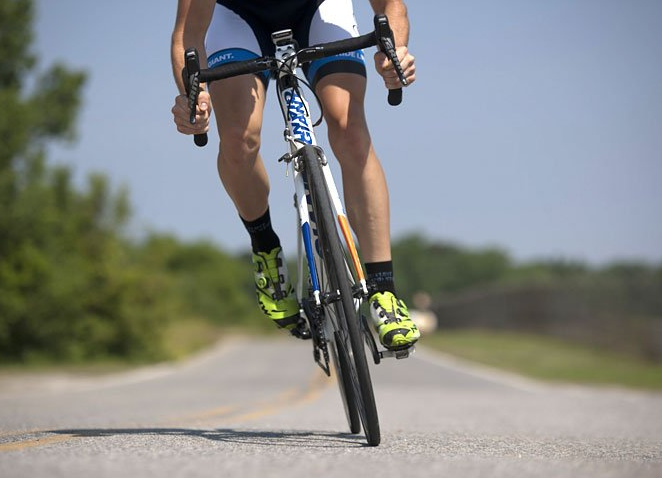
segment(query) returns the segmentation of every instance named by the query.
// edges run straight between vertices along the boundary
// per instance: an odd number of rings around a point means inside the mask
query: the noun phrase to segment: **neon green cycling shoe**
[[[261,309],[266,317],[272,320],[278,327],[293,330],[299,322],[299,306],[295,296],[294,290],[289,281],[281,247],[277,247],[267,253],[263,252],[253,253],[252,260],[255,270],[255,280],[257,297]]]
[[[408,309],[402,300],[397,299],[393,293],[387,292],[377,292],[370,297],[369,302],[371,316],[381,342],[383,346],[389,349],[404,349],[413,345],[420,337],[420,331],[414,322],[410,319]]]

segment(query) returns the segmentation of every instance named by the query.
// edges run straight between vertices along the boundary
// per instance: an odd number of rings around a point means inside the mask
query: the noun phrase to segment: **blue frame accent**
[[[304,245],[305,250],[309,269],[312,282],[312,286],[314,291],[320,291],[318,276],[315,262],[311,236],[311,228],[309,222],[305,222],[302,226],[302,233]]]
[[[285,90],[283,95],[287,105],[287,114],[292,135],[300,142],[308,144],[313,144],[313,139],[314,135],[312,125],[309,119],[309,112],[305,105],[303,97],[293,88]]]

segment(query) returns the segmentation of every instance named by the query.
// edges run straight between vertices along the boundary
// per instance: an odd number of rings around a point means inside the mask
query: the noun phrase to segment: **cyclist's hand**
[[[377,51],[374,56],[376,70],[384,79],[386,88],[391,89],[399,88],[403,86],[399,79],[392,63],[382,51]],[[396,48],[396,53],[403,69],[405,78],[409,85],[415,81],[415,58],[409,52],[407,46],[400,46]]]
[[[188,99],[186,95],[180,95],[176,97],[175,104],[171,110],[173,114],[175,123],[178,131],[184,134],[198,134],[207,132],[209,128],[211,109],[211,100],[208,92],[201,90],[198,99],[198,103],[196,109],[196,120],[195,124],[190,124],[190,111],[188,105]]]

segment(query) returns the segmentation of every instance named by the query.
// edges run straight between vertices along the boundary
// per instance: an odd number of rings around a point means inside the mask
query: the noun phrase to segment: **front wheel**
[[[361,430],[361,424],[357,399],[351,379],[350,364],[350,359],[345,349],[338,346],[339,341],[337,335],[332,342],[329,350],[331,355],[346,416],[349,427],[352,434],[358,434]]]
[[[356,406],[369,445],[375,446],[380,443],[380,430],[373,389],[364,347],[364,338],[352,291],[353,280],[349,274],[347,265],[339,237],[334,215],[318,152],[314,147],[306,145],[303,149],[304,165],[320,242],[323,268],[322,273],[324,292],[339,293],[339,299],[330,302],[325,308],[326,320],[330,321],[339,357],[346,357],[346,360],[339,360],[343,383],[347,383],[352,393],[348,394],[350,399],[356,398]]]

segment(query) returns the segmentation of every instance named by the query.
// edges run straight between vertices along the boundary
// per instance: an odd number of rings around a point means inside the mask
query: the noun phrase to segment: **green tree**
[[[477,251],[470,251],[454,245],[438,241],[430,241],[418,235],[411,235],[394,242],[393,251],[394,264],[398,291],[409,301],[412,295],[419,291],[427,292],[433,296],[446,295],[478,286],[485,286],[500,280],[511,266],[510,259],[503,251],[493,248]]]
[[[238,260],[221,251],[211,243],[204,241],[182,244],[173,237],[165,235],[152,234],[137,251],[137,259],[148,269],[165,273],[173,282],[173,294],[181,296],[182,309],[187,315],[201,318],[226,327],[230,324],[246,326],[253,328],[273,327],[262,315],[257,306],[254,296],[255,292],[251,269],[246,261]]]
[[[86,191],[78,191],[72,186],[70,170],[66,167],[50,168],[45,161],[46,146],[53,141],[73,140],[85,74],[55,64],[40,75],[36,70],[36,56],[30,51],[34,5],[30,0],[0,0],[0,138],[0,353],[0,358],[23,360],[38,357],[73,360],[112,355],[147,357],[159,357],[159,326],[168,317],[166,303],[161,297],[165,284],[147,280],[147,272],[131,265],[120,232],[129,215],[127,191],[113,192],[103,175],[91,175]],[[27,91],[26,84],[35,84],[33,91]]]
[[[0,0],[0,154],[0,361],[56,360],[79,361],[112,356],[138,360],[163,358],[169,349],[163,334],[173,321],[204,320],[217,323],[231,318],[232,323],[263,324],[250,289],[250,268],[207,243],[182,244],[172,237],[153,235],[141,244],[131,243],[123,233],[130,214],[128,191],[113,189],[103,174],[91,174],[84,189],[74,187],[70,168],[62,166],[54,167],[47,164],[45,152],[52,141],[73,141],[85,74],[56,64],[40,74],[36,70],[36,56],[30,50],[32,39],[33,2],[28,0]]]

